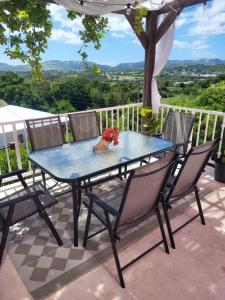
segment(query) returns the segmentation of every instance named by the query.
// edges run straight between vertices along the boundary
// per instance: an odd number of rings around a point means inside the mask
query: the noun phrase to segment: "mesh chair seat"
[[[185,155],[187,151],[187,148],[192,129],[194,124],[195,116],[191,114],[184,113],[172,111],[169,111],[164,129],[163,128],[162,137],[163,139],[167,139],[172,141],[177,145],[181,145],[177,147],[177,152],[181,155]]]
[[[64,136],[62,124],[58,115],[53,117],[51,117],[36,119],[26,120],[26,123],[29,136],[31,143],[32,150],[34,151],[43,149],[60,145],[64,144],[65,141]]]
[[[163,159],[131,171],[125,188],[123,187],[116,192],[112,190],[103,195],[98,196],[92,193],[86,194],[90,198],[89,202],[85,202],[85,205],[89,206],[86,225],[85,229],[83,246],[86,247],[87,241],[90,238],[103,231],[101,230],[89,236],[88,234],[92,213],[100,217],[100,220],[103,224],[108,231],[116,265],[121,287],[125,287],[122,271],[155,248],[163,242],[166,252],[169,253],[169,249],[167,243],[159,208],[158,205],[161,198],[161,194],[174,163],[176,156],[174,152],[172,154]],[[137,257],[121,268],[115,243],[122,231],[132,227],[135,229],[137,224],[142,221],[148,216],[153,212],[157,217],[162,237],[162,240]],[[112,221],[110,215],[114,216]]]
[[[100,130],[99,130],[97,114],[95,111],[90,111],[92,112],[74,113],[68,115],[73,136],[74,141],[80,141],[82,140],[96,137],[100,135]]]
[[[0,204],[17,198],[21,196],[23,196],[30,192],[33,192],[42,190],[45,193],[38,196],[44,208],[47,208],[57,203],[58,201],[52,196],[50,194],[44,186],[39,182],[37,182],[37,183],[14,193],[5,197],[4,198],[0,200]],[[38,209],[33,199],[29,199],[18,203],[16,203],[14,211],[11,225],[15,224],[20,221],[38,212]],[[2,230],[5,224],[5,222],[7,215],[9,207],[5,206],[0,208],[0,230]]]
[[[183,162],[177,176],[171,176],[167,182],[167,186],[165,187],[163,192],[162,203],[171,244],[171,245],[175,250],[175,244],[174,239],[172,235],[194,220],[198,217],[200,217],[202,224],[205,225],[205,221],[199,194],[199,190],[197,184],[201,175],[204,171],[206,165],[219,143],[219,139],[217,139],[190,149]],[[198,205],[198,213],[190,219],[180,226],[173,231],[172,230],[167,209],[172,207],[169,205],[181,199],[194,191],[197,207]]]
[[[117,211],[119,211],[119,210],[125,189],[126,185],[124,183],[120,182],[116,188],[106,192],[102,195],[100,196],[102,200]],[[93,213],[103,221],[105,222],[105,217],[104,210],[99,206],[94,203],[93,206]],[[90,199],[88,198],[83,202],[86,207],[89,207]],[[112,215],[110,215],[110,220],[113,226],[115,223],[115,217]]]

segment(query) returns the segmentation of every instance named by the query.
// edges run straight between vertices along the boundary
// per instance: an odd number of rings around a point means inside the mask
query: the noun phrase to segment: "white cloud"
[[[213,0],[209,6],[205,10],[202,6],[198,6],[194,11],[184,13],[178,18],[176,23],[178,27],[182,27],[189,25],[187,33],[192,36],[204,36],[224,34],[225,32],[225,1],[217,0]]]
[[[176,48],[182,49],[189,48],[189,43],[185,41],[174,40],[174,42],[173,46]]]
[[[184,41],[174,40],[174,47],[176,48],[183,49],[188,48],[193,50],[197,50],[208,49],[210,47],[206,42],[204,39],[202,40],[197,40],[190,42]]]
[[[139,45],[140,45],[140,41],[138,39],[134,39],[133,41],[132,39],[132,44]]]
[[[126,35],[130,35],[132,34],[132,30],[131,27],[126,19],[123,15],[116,15],[110,14],[106,17],[108,17],[109,23],[110,33],[113,34],[117,33],[118,34],[123,34],[125,38]]]
[[[74,20],[70,20],[67,16],[67,10],[63,6],[51,4],[50,3],[49,7],[51,14],[52,20],[57,23],[60,27],[65,29],[69,29],[74,32],[76,32],[78,33],[81,28],[82,30],[82,19],[79,17],[78,17]]]
[[[79,35],[71,31],[66,31],[62,29],[53,29],[52,31],[51,40],[58,41],[60,41],[64,42],[68,44],[72,44],[77,45],[81,44],[81,41]]]
[[[79,32],[83,27],[82,22],[82,18],[78,17],[74,20],[69,20],[67,16],[67,10],[63,6],[51,4],[50,3],[49,7],[51,15],[53,21],[59,29],[53,29],[53,33],[51,39],[56,40],[62,41],[66,43],[70,43],[77,44],[79,43],[78,38]],[[109,28],[109,32],[112,37],[119,38],[125,38],[133,34],[131,27],[126,19],[123,15],[108,14],[107,16],[109,21],[108,24]]]
[[[112,37],[119,38],[124,38],[127,36],[123,33],[113,32],[111,34]]]
[[[190,49],[192,52],[192,57],[197,58],[203,58],[201,57],[209,58],[213,57],[213,54],[209,51],[210,45],[208,45],[205,39],[201,39],[199,40],[195,40],[191,42],[176,40],[174,40],[174,48],[183,49]]]

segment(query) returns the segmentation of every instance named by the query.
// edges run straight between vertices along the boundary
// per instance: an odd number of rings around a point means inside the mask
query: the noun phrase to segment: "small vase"
[[[101,139],[101,141],[94,146],[93,149],[95,151],[101,150],[99,151],[107,150],[109,145],[109,142],[103,139]]]

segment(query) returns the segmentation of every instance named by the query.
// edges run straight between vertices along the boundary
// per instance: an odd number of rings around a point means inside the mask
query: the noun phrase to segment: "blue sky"
[[[218,58],[225,59],[225,1],[218,0],[214,0],[205,10],[201,4],[194,8],[185,10],[178,18],[176,24],[176,30],[175,39],[170,59],[187,59],[210,58]],[[110,14],[109,17],[110,30],[102,41],[102,47],[98,52],[90,46],[88,50],[89,56],[88,60],[103,64],[115,65],[122,62],[134,62],[143,61],[144,57],[144,53],[143,49],[129,25],[124,16]],[[49,40],[49,46],[46,52],[43,56],[43,60],[49,60],[53,59],[64,60],[82,60],[77,52],[81,46],[81,42],[79,38],[79,31],[82,27],[80,18],[74,21],[67,20],[66,11],[62,6],[51,5],[50,8],[54,26],[52,36]],[[4,62],[12,64],[18,64],[18,62],[11,61],[3,54],[3,50],[0,49],[0,62]]]

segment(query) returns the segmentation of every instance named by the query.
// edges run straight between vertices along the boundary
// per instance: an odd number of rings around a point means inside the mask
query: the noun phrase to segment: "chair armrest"
[[[162,133],[158,134],[154,134],[153,137],[162,138]]]
[[[9,178],[9,177],[21,175],[23,173],[27,171],[24,169],[18,169],[20,170],[10,172],[5,174],[0,175],[0,179],[2,179]]]
[[[115,209],[99,198],[99,197],[92,193],[87,193],[88,198],[89,196],[90,201],[93,201],[96,205],[100,206],[103,210],[105,210],[109,213],[113,215],[117,215],[120,213]]]
[[[26,170],[24,169],[19,169],[19,170],[7,173],[7,174],[0,175],[0,185],[1,187],[2,180],[6,178],[12,177],[13,176],[17,176],[19,180],[25,189],[27,186],[27,185],[22,175],[22,173],[26,172]]]
[[[40,190],[39,191],[31,192],[27,192],[27,194],[25,194],[25,195],[10,199],[0,200],[0,208],[6,206],[8,206],[14,204],[30,199],[37,197],[42,194],[44,194],[44,191]]]
[[[177,143],[176,146],[176,148],[183,146],[187,145],[185,144],[187,143]]]

